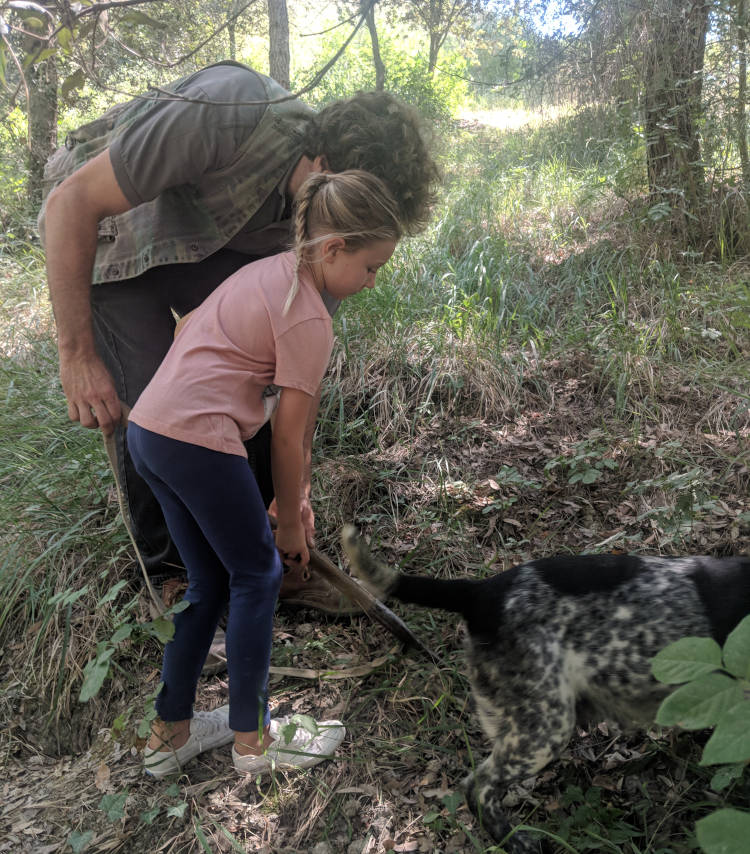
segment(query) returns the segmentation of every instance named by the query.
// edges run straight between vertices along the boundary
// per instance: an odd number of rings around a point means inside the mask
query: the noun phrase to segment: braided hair
[[[380,179],[363,170],[349,170],[339,173],[312,173],[301,186],[295,198],[294,227],[294,249],[296,257],[293,279],[282,313],[287,313],[299,289],[299,268],[309,254],[309,249],[333,237],[344,239],[345,251],[354,251],[374,241],[400,239],[403,229],[398,213],[398,207],[390,192]]]

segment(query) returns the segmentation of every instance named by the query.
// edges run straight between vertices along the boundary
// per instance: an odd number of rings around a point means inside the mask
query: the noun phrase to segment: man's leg
[[[153,268],[133,279],[92,286],[92,304],[97,350],[112,375],[120,398],[131,407],[153,376],[172,343],[175,324],[172,308],[183,314],[198,306],[223,280],[249,261],[246,255],[227,250],[221,251],[197,264],[169,265]],[[119,478],[130,514],[138,547],[149,575],[174,574],[174,567],[183,563],[169,536],[161,509],[148,486],[135,471],[124,441],[124,430],[120,425],[115,434]]]

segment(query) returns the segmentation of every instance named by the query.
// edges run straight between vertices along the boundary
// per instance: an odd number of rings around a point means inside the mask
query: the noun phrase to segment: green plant
[[[561,455],[552,459],[545,465],[544,470],[550,472],[559,468],[567,478],[568,483],[572,485],[577,483],[590,484],[598,481],[607,470],[611,471],[617,469],[617,464],[614,459],[606,455],[608,449],[601,446],[600,442],[603,437],[600,431],[594,431],[589,438],[576,444],[571,455]]]
[[[684,638],[668,646],[652,660],[652,673],[658,681],[671,685],[680,685],[661,703],[655,722],[667,726],[677,726],[687,730],[713,729],[713,733],[704,747],[700,762],[702,766],[719,766],[710,784],[715,791],[721,791],[731,782],[741,777],[750,758],[750,615],[729,634],[722,649],[713,638]],[[706,854],[739,854],[747,850],[747,840],[750,835],[750,813],[724,807],[696,823],[696,832],[699,843]]]

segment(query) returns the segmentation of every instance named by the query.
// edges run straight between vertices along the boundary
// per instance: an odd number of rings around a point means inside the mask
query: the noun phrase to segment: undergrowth
[[[678,252],[639,204],[639,152],[572,116],[555,123],[508,131],[458,124],[445,160],[446,192],[428,233],[401,245],[376,288],[349,302],[336,319],[337,345],[325,385],[315,447],[314,493],[320,548],[336,558],[340,524],[355,520],[388,558],[438,576],[485,575],[532,556],[568,551],[747,552],[750,542],[749,375],[750,267],[745,259],[710,260]],[[439,668],[413,652],[403,654],[380,628],[359,617],[327,621],[314,612],[278,610],[273,662],[276,666],[338,671],[369,662],[361,677],[273,678],[272,691],[277,710],[341,715],[351,735],[339,761],[319,766],[314,774],[262,784],[234,779],[221,756],[207,757],[172,789],[141,781],[135,729],[158,682],[159,644],[151,635],[124,629],[150,621],[99,437],[69,424],[58,382],[54,339],[39,250],[27,237],[7,241],[0,256],[0,398],[3,408],[0,454],[0,615],[2,752],[19,792],[29,755],[47,770],[44,783],[49,834],[73,850],[149,850],[309,851],[322,841],[343,852],[353,843],[412,850],[481,852],[493,850],[460,799],[458,781],[484,750],[462,669],[460,627],[441,615],[403,607],[400,615],[445,661]],[[576,738],[565,757],[517,797],[517,820],[548,830],[562,850],[663,854],[695,850],[692,822],[717,806],[697,761],[701,746],[685,735],[673,743],[655,731],[630,740],[596,727]],[[78,702],[87,665],[104,650],[109,668],[97,695],[86,704]],[[226,681],[214,679],[202,685],[201,704],[226,702]],[[720,794],[726,803],[742,803],[748,793],[739,782]],[[63,790],[70,779],[86,780],[78,801]],[[15,852],[40,843],[15,830]]]

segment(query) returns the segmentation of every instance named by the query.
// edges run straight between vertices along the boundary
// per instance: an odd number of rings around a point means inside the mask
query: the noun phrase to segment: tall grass
[[[750,267],[744,259],[713,263],[679,252],[639,205],[641,152],[617,137],[616,121],[595,113],[510,129],[457,125],[444,155],[445,191],[428,232],[401,244],[375,289],[347,302],[336,318],[337,345],[325,385],[316,439],[315,497],[320,543],[334,555],[340,523],[357,519],[390,556],[437,575],[485,574],[527,556],[552,551],[623,549],[725,553],[750,546],[750,480],[747,441],[750,429]],[[95,703],[77,704],[85,665],[125,622],[146,619],[145,609],[127,580],[133,557],[121,522],[99,436],[69,423],[57,376],[56,352],[40,254],[26,237],[0,252],[0,400],[2,404],[0,455],[0,644],[4,677],[0,715],[14,721],[27,697],[36,699],[40,713],[26,722],[25,739],[63,753],[85,745],[93,729],[110,723],[141,693],[144,648],[128,639],[116,646],[113,675]],[[379,710],[378,737],[362,740],[352,782],[371,767],[393,766],[400,773],[405,755],[429,755],[428,741],[440,742],[439,758],[456,752],[446,733],[466,727],[466,686],[458,666],[441,669],[437,683],[418,666],[412,679],[396,670],[373,682],[350,708],[353,726],[369,731],[373,706]],[[439,649],[456,648],[456,629],[430,614],[408,614],[413,626]],[[340,649],[375,641],[338,626]],[[396,717],[377,705],[385,689],[400,703]]]

